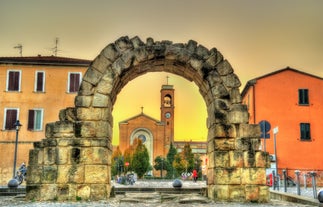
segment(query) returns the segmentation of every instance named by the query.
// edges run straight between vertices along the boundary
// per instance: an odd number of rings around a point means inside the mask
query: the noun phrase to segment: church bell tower
[[[161,112],[161,119],[160,119],[164,124],[165,122],[165,138],[164,136],[165,142],[165,147],[168,148],[171,142],[174,142],[174,107],[175,109],[174,102],[174,90],[173,85],[168,85],[168,81],[167,80],[167,85],[162,85],[161,91],[161,108],[160,106]]]

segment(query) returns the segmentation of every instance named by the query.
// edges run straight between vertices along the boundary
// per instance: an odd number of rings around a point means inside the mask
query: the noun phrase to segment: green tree
[[[149,170],[150,165],[149,160],[149,156],[148,151],[146,147],[142,142],[141,139],[137,139],[133,156],[132,163],[132,168],[137,174],[139,178],[142,178],[145,173]]]
[[[120,175],[122,173],[124,164],[123,162],[123,158],[122,153],[119,147],[119,146],[113,151],[112,158],[112,167],[111,172],[113,176],[118,175],[116,174]]]
[[[187,166],[187,161],[182,159],[182,154],[180,153],[181,154],[176,154],[174,158],[174,160],[172,164],[176,178],[177,177],[181,175],[181,173],[186,172]]]
[[[128,166],[125,167],[125,173],[127,173],[129,171],[133,171],[132,163],[134,151],[134,149],[133,145],[130,145],[124,152],[124,163],[128,163]]]
[[[182,153],[182,159],[186,160],[188,162],[187,165],[187,172],[192,172],[194,168],[194,153],[193,155],[192,150],[189,143],[185,143]]]
[[[173,146],[173,142],[172,144],[171,142],[169,150],[167,154],[167,172],[166,177],[169,178],[174,178],[175,174],[175,170],[173,166],[173,164],[175,157],[177,153],[177,149]]]
[[[167,170],[168,168],[168,164],[167,160],[163,157],[161,156],[157,156],[154,161],[155,162],[154,169],[156,170],[160,170],[161,175],[161,179],[163,176],[163,170]]]

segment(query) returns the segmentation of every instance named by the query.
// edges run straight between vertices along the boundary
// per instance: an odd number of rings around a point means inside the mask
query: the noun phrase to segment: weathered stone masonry
[[[207,124],[208,130],[208,196],[215,200],[267,202],[270,196],[266,184],[265,169],[269,162],[267,154],[259,150],[260,140],[260,129],[258,125],[248,125],[248,112],[246,106],[242,104],[239,89],[241,84],[228,61],[224,59],[221,53],[215,48],[210,50],[192,40],[185,44],[168,41],[158,42],[149,37],[145,43],[137,37],[130,39],[126,37],[122,37],[106,46],[94,60],[88,69],[82,81],[80,89],[75,99],[75,107],[60,110],[58,122],[46,124],[46,138],[34,144],[34,149],[30,151],[28,180],[27,181],[27,198],[39,200],[65,200],[86,199],[97,200],[110,198],[110,176],[112,148],[111,144],[113,120],[111,112],[118,94],[129,81],[148,72],[164,71],[178,75],[194,82],[199,88],[200,93],[205,101],[208,112]]]

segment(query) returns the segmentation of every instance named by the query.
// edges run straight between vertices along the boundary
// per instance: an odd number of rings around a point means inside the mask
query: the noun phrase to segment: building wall
[[[0,64],[0,116],[0,125],[2,129],[0,132],[0,185],[6,185],[9,179],[11,178],[13,169],[14,145],[16,133],[15,130],[4,130],[4,116],[5,108],[19,108],[19,119],[22,126],[19,132],[19,139],[17,161],[18,166],[23,162],[28,163],[29,150],[33,147],[32,143],[45,138],[45,124],[51,122],[57,121],[59,110],[74,106],[74,99],[77,93],[67,93],[68,72],[82,72],[82,77],[87,69],[87,66],[54,66],[34,65]],[[31,131],[27,130],[28,120],[28,110],[34,108],[43,108],[43,125],[41,131]],[[6,92],[7,70],[21,70],[21,92]],[[35,72],[38,71],[45,71],[45,92],[41,93],[34,92]]]
[[[289,168],[291,174],[295,169],[304,170],[312,170],[323,171],[323,163],[321,157],[323,142],[321,130],[323,123],[322,119],[323,115],[323,81],[321,78],[293,70],[282,70],[281,72],[275,73],[257,79],[255,84],[249,87],[243,98],[243,102],[249,106],[250,119],[250,123],[258,123],[262,120],[266,120],[270,122],[271,126],[270,135],[270,139],[266,139],[266,149],[270,154],[274,154],[274,136],[272,130],[274,127],[278,127],[278,132],[276,138],[277,159],[279,169]],[[311,141],[300,141],[300,123],[310,123],[311,131]],[[309,105],[303,106],[298,104],[298,89],[309,89]]]

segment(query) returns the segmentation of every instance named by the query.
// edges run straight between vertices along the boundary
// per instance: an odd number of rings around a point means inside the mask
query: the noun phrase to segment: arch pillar
[[[212,200],[238,201],[267,202],[269,198],[269,191],[266,185],[266,168],[269,164],[268,154],[259,150],[260,142],[260,127],[248,123],[248,114],[247,107],[241,103],[241,98],[239,90],[241,83],[230,64],[216,48],[208,49],[192,40],[185,43],[173,43],[169,41],[155,41],[151,38],[147,39],[145,44],[138,36],[130,39],[126,36],[120,38],[113,43],[107,45],[93,61],[83,78],[78,94],[75,98],[75,107],[63,109],[59,113],[59,121],[46,124],[46,138],[34,144],[34,149],[30,150],[27,184],[27,199],[46,200],[72,200],[83,199],[100,200],[109,198],[111,189],[111,180],[112,128],[113,124],[112,109],[118,94],[129,81],[148,72],[157,72],[162,71],[175,74],[194,82],[199,88],[200,93],[206,103],[208,115],[207,120],[208,135],[207,140],[208,166],[208,195]]]

